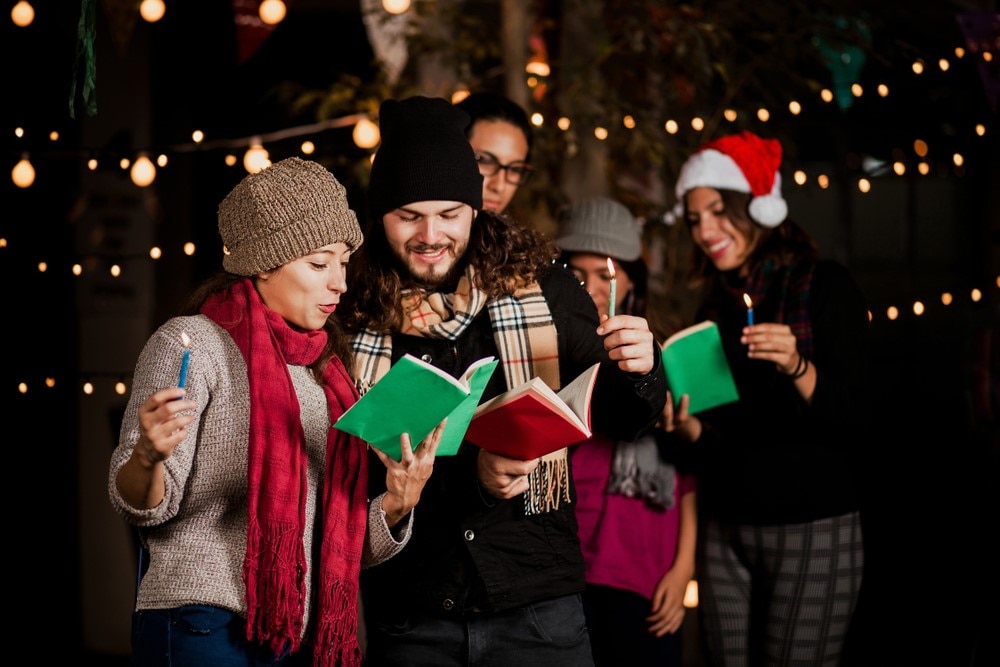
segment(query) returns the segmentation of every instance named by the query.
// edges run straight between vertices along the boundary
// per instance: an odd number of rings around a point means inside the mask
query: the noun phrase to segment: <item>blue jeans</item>
[[[238,614],[218,607],[203,605],[186,605],[179,608],[136,611],[132,614],[132,653],[131,664],[135,667],[264,667],[276,666],[290,667],[309,664],[309,651],[305,648],[294,656],[283,655],[277,656],[267,647],[249,642],[246,638],[246,619]]]
[[[366,667],[581,667],[594,666],[580,595],[572,595],[539,602],[514,609],[495,613],[476,613],[445,618],[414,614],[391,625],[380,624],[372,618],[366,625],[367,637]]]

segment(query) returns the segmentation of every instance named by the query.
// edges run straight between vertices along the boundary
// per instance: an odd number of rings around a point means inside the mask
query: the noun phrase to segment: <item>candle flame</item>
[[[750,294],[744,293],[743,298],[748,309],[753,307],[753,303],[749,295]]]
[[[607,264],[611,279],[614,280],[616,276],[616,274],[613,263],[610,257],[607,260]]]
[[[189,336],[185,332],[181,332],[180,337],[182,344],[186,348],[190,346],[191,340]]]

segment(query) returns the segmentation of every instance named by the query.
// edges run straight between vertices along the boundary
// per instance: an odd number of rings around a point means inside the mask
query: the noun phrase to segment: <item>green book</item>
[[[714,321],[706,320],[675,333],[664,342],[661,352],[668,386],[676,407],[684,394],[690,395],[689,413],[693,414],[728,403],[739,400],[739,395],[723,347],[718,325]]]
[[[413,356],[406,354],[394,363],[388,372],[336,421],[335,428],[354,435],[385,452],[398,461],[401,457],[400,436],[404,432],[409,434],[414,449],[446,416],[448,420],[435,456],[450,456],[457,452],[487,383],[499,362],[493,357],[483,358],[473,363],[459,379]]]

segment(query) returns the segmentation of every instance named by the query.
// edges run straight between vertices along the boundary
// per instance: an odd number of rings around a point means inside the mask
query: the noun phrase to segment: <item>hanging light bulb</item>
[[[28,188],[34,183],[35,177],[35,170],[29,160],[26,153],[14,167],[11,173],[13,183],[18,187],[23,188]]]
[[[287,10],[283,0],[264,0],[259,7],[259,16],[264,23],[270,25],[275,25],[281,22],[285,17]]]
[[[31,4],[25,0],[21,0],[14,5],[11,11],[11,18],[14,24],[19,27],[26,27],[33,22],[35,12]]]
[[[378,144],[380,140],[380,133],[379,129],[374,122],[367,118],[363,118],[355,126],[352,133],[352,137],[356,145],[361,148],[366,149],[372,148]]]
[[[246,152],[243,159],[243,163],[244,167],[248,173],[257,173],[270,165],[269,154],[262,146],[259,138],[255,138]]]
[[[387,13],[396,15],[404,13],[410,8],[411,2],[410,0],[382,0],[383,7]]]
[[[142,18],[149,23],[154,23],[160,20],[165,15],[165,5],[163,0],[142,0],[139,7],[139,11]]]
[[[147,187],[155,180],[156,174],[156,167],[146,153],[142,153],[137,158],[132,165],[130,171],[130,176],[133,183],[139,187]]]

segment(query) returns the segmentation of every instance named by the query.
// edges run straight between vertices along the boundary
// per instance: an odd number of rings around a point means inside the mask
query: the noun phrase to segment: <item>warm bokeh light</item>
[[[695,131],[700,132],[704,129],[705,125],[704,120],[700,117],[694,117],[691,121],[691,126]]]
[[[863,94],[863,89],[861,85],[857,83],[853,83],[851,87],[851,91],[854,96],[860,98]]]
[[[94,385],[88,381],[83,383],[82,389],[85,395],[92,395],[94,391]]]
[[[49,140],[53,142],[55,142],[59,140],[60,136],[59,132],[55,130],[51,130],[49,134]]]
[[[303,154],[308,155],[312,155],[316,149],[315,145],[312,141],[306,140],[300,145],[300,149]]]
[[[380,138],[380,131],[378,127],[374,122],[367,118],[363,118],[356,123],[352,133],[353,140],[357,146],[363,149],[370,149],[378,145]]]
[[[916,139],[913,144],[913,149],[916,154],[921,157],[926,157],[929,149],[928,145],[925,141],[921,139]]]
[[[974,302],[979,302],[982,298],[982,292],[977,288],[973,288],[970,294],[971,300]]]
[[[150,248],[149,254],[150,258],[156,260],[162,258],[162,249],[157,246],[154,246]]]
[[[957,58],[963,58],[965,54],[965,49],[962,47],[956,47],[954,51],[955,54]]]
[[[111,276],[116,278],[121,276],[122,270],[120,264],[114,264],[110,267],[109,272]]]
[[[44,382],[47,388],[52,388],[55,386],[56,382],[55,378],[51,377],[46,377]]]
[[[622,120],[624,128],[631,129],[635,129],[636,125],[635,119],[630,115],[625,115]]]
[[[950,305],[953,301],[953,295],[948,292],[944,292],[941,296],[941,300],[942,304],[946,306]]]
[[[887,308],[886,314],[888,319],[893,321],[897,319],[899,315],[898,309],[894,305]]]
[[[767,122],[770,118],[770,113],[767,109],[763,108],[759,108],[757,112],[757,118],[762,122]]]
[[[548,63],[540,61],[530,61],[525,67],[526,73],[536,76],[547,77],[550,75],[550,67]]]
[[[156,157],[156,165],[161,168],[166,167],[169,160],[167,155],[162,153]]]
[[[11,11],[11,19],[14,24],[19,27],[26,27],[33,22],[35,13],[34,9],[30,3],[25,0],[21,0],[14,5]]]
[[[382,0],[382,5],[386,12],[395,15],[401,14],[409,10],[411,4],[411,0]]]
[[[895,174],[900,176],[904,175],[906,171],[906,167],[904,163],[900,161],[893,162],[893,170]]]
[[[268,151],[264,149],[259,141],[251,143],[243,158],[243,165],[248,173],[257,173],[267,167],[271,164]]]
[[[183,250],[184,254],[188,256],[192,256],[195,254],[196,248],[195,244],[192,242],[186,242],[183,246]]]
[[[124,395],[127,391],[127,386],[124,381],[118,381],[115,385],[115,392],[120,395]]]
[[[466,87],[462,87],[455,90],[450,97],[452,104],[457,104],[464,100],[470,95],[470,91]]]
[[[793,175],[794,181],[799,185],[804,185],[807,181],[807,176],[805,172],[801,170],[796,170]]]
[[[975,126],[975,133],[979,136],[984,136],[986,132],[986,130],[985,125],[984,125],[980,123]]]
[[[142,0],[139,6],[139,13],[144,20],[150,23],[155,23],[162,19],[165,13],[165,5],[163,0]]]
[[[48,271],[48,266],[47,262],[43,261],[42,261],[37,264],[37,268],[40,273],[44,273]]]
[[[557,126],[560,130],[565,131],[569,129],[571,125],[571,120],[567,117],[564,116],[559,118],[557,122]]]
[[[824,102],[829,103],[833,101],[834,97],[832,92],[828,89],[822,89],[820,93],[820,97]]]
[[[865,193],[870,192],[871,188],[871,183],[867,178],[862,178],[858,180],[858,188],[860,192]]]
[[[930,165],[926,162],[921,161],[918,165],[918,172],[922,175],[928,175],[930,171]]]
[[[947,59],[941,58],[938,62],[939,68],[943,71],[947,71],[951,65]]]
[[[97,158],[91,158],[87,160],[87,167],[90,171],[94,171],[98,168],[99,164]]]
[[[26,394],[28,390],[28,387],[26,383],[22,382],[18,384],[18,389],[19,393],[24,394]]]
[[[231,154],[227,154],[224,158],[224,162],[227,166],[232,167],[236,164],[238,160],[237,156]]]
[[[71,268],[71,272],[74,276],[78,276],[82,275],[83,270],[82,265],[78,263],[74,263]]]
[[[608,130],[603,127],[596,127],[594,130],[594,135],[598,140],[603,141],[607,139],[608,135]]]
[[[953,164],[957,167],[961,167],[964,163],[964,157],[959,153],[955,153],[952,157]]]
[[[536,112],[531,115],[530,120],[533,126],[540,127],[544,122],[544,117],[540,112]]]
[[[131,162],[129,158],[124,157],[119,160],[119,167],[123,170],[127,170],[130,168]]]
[[[12,180],[15,185],[20,188],[28,188],[35,182],[35,169],[26,155],[17,162],[12,170],[11,175]]]
[[[679,131],[679,127],[678,123],[674,120],[668,120],[665,124],[665,128],[666,132],[672,135],[675,134]]]
[[[196,143],[200,143],[204,140],[205,136],[204,132],[200,130],[196,130],[192,132],[192,140]]]
[[[139,187],[146,187],[152,184],[156,176],[156,169],[154,165],[147,155],[141,154],[135,161],[130,170],[130,177],[133,183]]]
[[[697,608],[699,601],[698,585],[696,580],[692,579],[687,584],[682,603],[685,608]]]
[[[924,65],[922,61],[918,60],[913,63],[912,67],[912,71],[916,74],[922,74],[924,70]]]
[[[738,116],[737,112],[732,109],[725,109],[723,115],[725,119],[730,122],[735,122]]]
[[[264,0],[260,4],[258,12],[261,19],[266,25],[276,25],[286,18],[287,8],[282,0]]]
[[[877,92],[880,97],[887,97],[889,93],[889,87],[885,84],[879,84],[877,87]]]
[[[991,62],[993,58],[992,53],[988,51],[984,51],[982,54],[982,57],[985,62]]]
[[[913,311],[915,315],[920,316],[925,312],[925,308],[924,304],[920,301],[915,301],[913,305]]]
[[[802,110],[801,104],[794,100],[789,103],[788,108],[790,112],[794,115],[799,115]]]
[[[825,174],[821,174],[817,176],[817,182],[821,189],[827,189],[829,186],[829,176]]]

